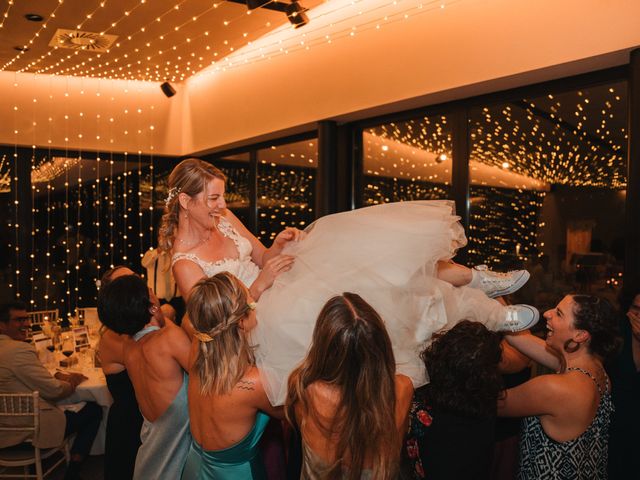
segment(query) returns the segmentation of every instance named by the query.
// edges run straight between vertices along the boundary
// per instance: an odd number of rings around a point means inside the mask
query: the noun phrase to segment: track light
[[[293,0],[290,4],[286,6],[285,11],[287,17],[290,22],[296,29],[301,27],[307,24],[309,20],[305,13],[307,9],[299,4],[297,1]]]

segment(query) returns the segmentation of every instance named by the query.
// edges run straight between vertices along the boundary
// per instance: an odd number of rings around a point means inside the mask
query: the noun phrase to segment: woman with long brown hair
[[[256,324],[255,304],[248,290],[242,282],[228,272],[223,272],[198,282],[194,287],[187,305],[187,312],[191,320],[194,331],[190,355],[188,398],[191,429],[193,440],[182,475],[182,480],[266,479],[266,473],[258,445],[271,415],[282,417],[282,408],[272,408],[266,395],[258,372],[254,364],[253,350],[247,337]]]
[[[373,478],[382,480],[394,478],[398,471],[401,444],[413,391],[410,378],[395,374],[395,362],[390,340],[382,320],[375,310],[357,294],[344,293],[329,300],[325,305],[316,322],[310,350],[302,363],[290,376],[286,410],[288,419],[299,428],[302,437],[303,453],[302,479]]]

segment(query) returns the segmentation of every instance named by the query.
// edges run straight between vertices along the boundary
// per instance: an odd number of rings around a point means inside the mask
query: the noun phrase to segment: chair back
[[[0,394],[0,432],[28,432],[30,441],[34,438],[39,426],[39,392],[35,391],[31,393],[15,394]]]
[[[76,310],[77,317],[80,322],[88,325],[99,321],[98,320],[97,307],[78,307]]]
[[[54,309],[52,310],[47,310],[35,311],[29,312],[30,319],[32,325],[42,325],[45,321],[56,322],[58,318],[59,314],[59,309]]]

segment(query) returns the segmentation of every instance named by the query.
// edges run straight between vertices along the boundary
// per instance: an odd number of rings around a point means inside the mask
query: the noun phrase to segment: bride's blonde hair
[[[196,196],[204,190],[208,182],[216,178],[226,181],[226,177],[223,172],[214,166],[206,162],[196,158],[189,158],[181,162],[174,168],[169,177],[168,184],[168,195],[165,201],[165,205],[164,212],[159,230],[159,238],[158,245],[160,249],[167,252],[171,251],[179,220],[180,205],[178,199],[179,193],[184,193],[192,197]]]
[[[194,335],[199,341],[197,356],[192,368],[193,372],[199,376],[202,394],[223,395],[229,393],[243,376],[248,368],[254,364],[253,350],[240,326],[240,321],[248,315],[252,308],[248,301],[248,290],[241,281],[228,272],[221,272],[209,278],[205,278],[196,283],[191,292],[187,306],[187,312],[195,331]]]

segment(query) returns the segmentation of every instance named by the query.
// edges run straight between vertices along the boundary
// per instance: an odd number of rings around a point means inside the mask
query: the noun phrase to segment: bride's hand
[[[282,248],[289,242],[294,241],[298,241],[302,240],[306,237],[306,233],[294,227],[287,227],[282,231],[275,237],[273,244],[278,248]]]
[[[277,276],[291,269],[294,262],[294,256],[279,254],[267,261],[264,265],[259,275],[251,286],[250,291],[254,299],[258,300],[263,291],[271,287]]]

